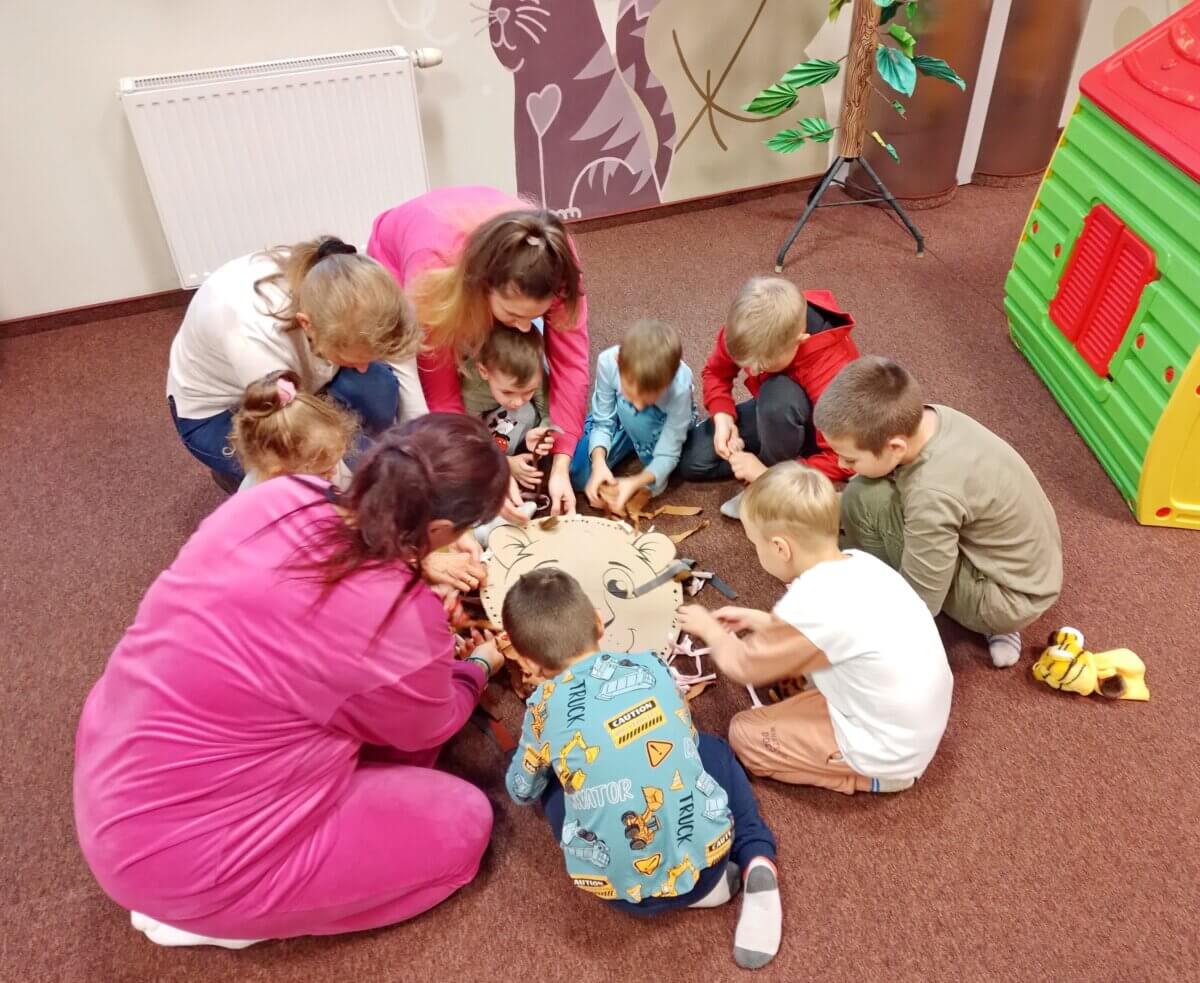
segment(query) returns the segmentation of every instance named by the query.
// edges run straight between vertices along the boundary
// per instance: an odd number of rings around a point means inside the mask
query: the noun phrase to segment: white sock
[[[713,889],[703,898],[691,904],[688,908],[711,908],[720,906],[725,904],[735,896],[740,886],[740,876],[736,865],[731,862],[727,862],[725,868],[724,875]]]
[[[915,783],[915,778],[909,778],[903,779],[895,778],[871,778],[872,786],[870,790],[874,794],[887,793],[894,793],[906,790],[912,787]]]
[[[757,969],[769,963],[778,952],[781,940],[782,916],[781,900],[775,865],[763,857],[755,857],[748,865],[745,872],[743,898],[734,941],[734,961],[742,968]]]
[[[1009,667],[1016,664],[1019,660],[1021,655],[1021,640],[1018,632],[992,635],[986,636],[990,656],[994,667],[1000,668]]]
[[[231,949],[242,949],[265,940],[253,939],[225,939],[205,936],[175,928],[155,920],[134,910],[131,914],[131,923],[135,929],[144,933],[151,942],[166,947],[182,947],[208,945]]]

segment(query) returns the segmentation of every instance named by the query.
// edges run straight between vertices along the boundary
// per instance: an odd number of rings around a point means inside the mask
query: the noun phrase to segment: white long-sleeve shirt
[[[314,392],[326,387],[339,367],[313,355],[302,331],[283,331],[284,324],[269,313],[286,305],[286,295],[277,283],[262,284],[261,294],[254,289],[257,281],[278,271],[278,267],[265,253],[255,253],[229,261],[214,272],[194,294],[171,346],[166,391],[174,400],[177,416],[186,419],[204,419],[239,406],[247,385],[272,372],[285,369],[295,370]],[[400,419],[407,420],[428,412],[418,376],[415,357],[396,363],[389,363],[400,387]]]

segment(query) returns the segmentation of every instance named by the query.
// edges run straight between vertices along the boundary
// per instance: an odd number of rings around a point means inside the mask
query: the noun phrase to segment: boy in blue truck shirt
[[[743,883],[745,888],[734,944],[735,961],[747,969],[766,965],[778,950],[781,933],[781,908],[775,864],[775,839],[762,819],[745,773],[725,740],[697,732],[668,668],[652,653],[599,652],[597,646],[603,632],[596,612],[577,580],[558,568],[543,567],[525,574],[509,590],[503,605],[503,624],[517,652],[555,674],[529,697],[521,739],[505,779],[509,794],[519,805],[541,801],[575,886],[633,914],[651,914],[683,907],[714,907],[729,901]]]

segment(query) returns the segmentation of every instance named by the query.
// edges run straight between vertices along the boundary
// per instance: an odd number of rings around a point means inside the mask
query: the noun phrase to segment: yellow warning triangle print
[[[681,778],[681,774],[679,770],[676,770],[669,788],[676,791],[684,789],[684,784]]]
[[[561,676],[560,682],[564,683],[568,683],[574,680],[573,674],[568,670]]]
[[[627,889],[626,892],[632,899],[636,903],[640,903],[642,894],[642,890],[641,885],[635,885]]]
[[[673,749],[673,743],[668,741],[659,741],[651,740],[646,742],[646,748],[647,754],[651,767],[658,767],[665,758],[670,754]]]
[[[657,870],[661,863],[662,857],[662,853],[656,853],[651,856],[639,859],[633,861],[633,865],[637,871],[646,876],[650,876]]]

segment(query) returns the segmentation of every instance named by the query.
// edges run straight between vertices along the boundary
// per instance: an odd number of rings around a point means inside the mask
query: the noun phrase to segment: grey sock
[[[778,952],[781,940],[782,916],[781,900],[775,867],[761,856],[751,861],[747,868],[742,904],[734,940],[734,960],[741,968],[756,969],[768,964]]]
[[[1009,667],[1016,664],[1019,660],[1021,655],[1021,641],[1019,633],[1012,632],[1003,634],[988,635],[986,638],[992,663],[997,668]]]

